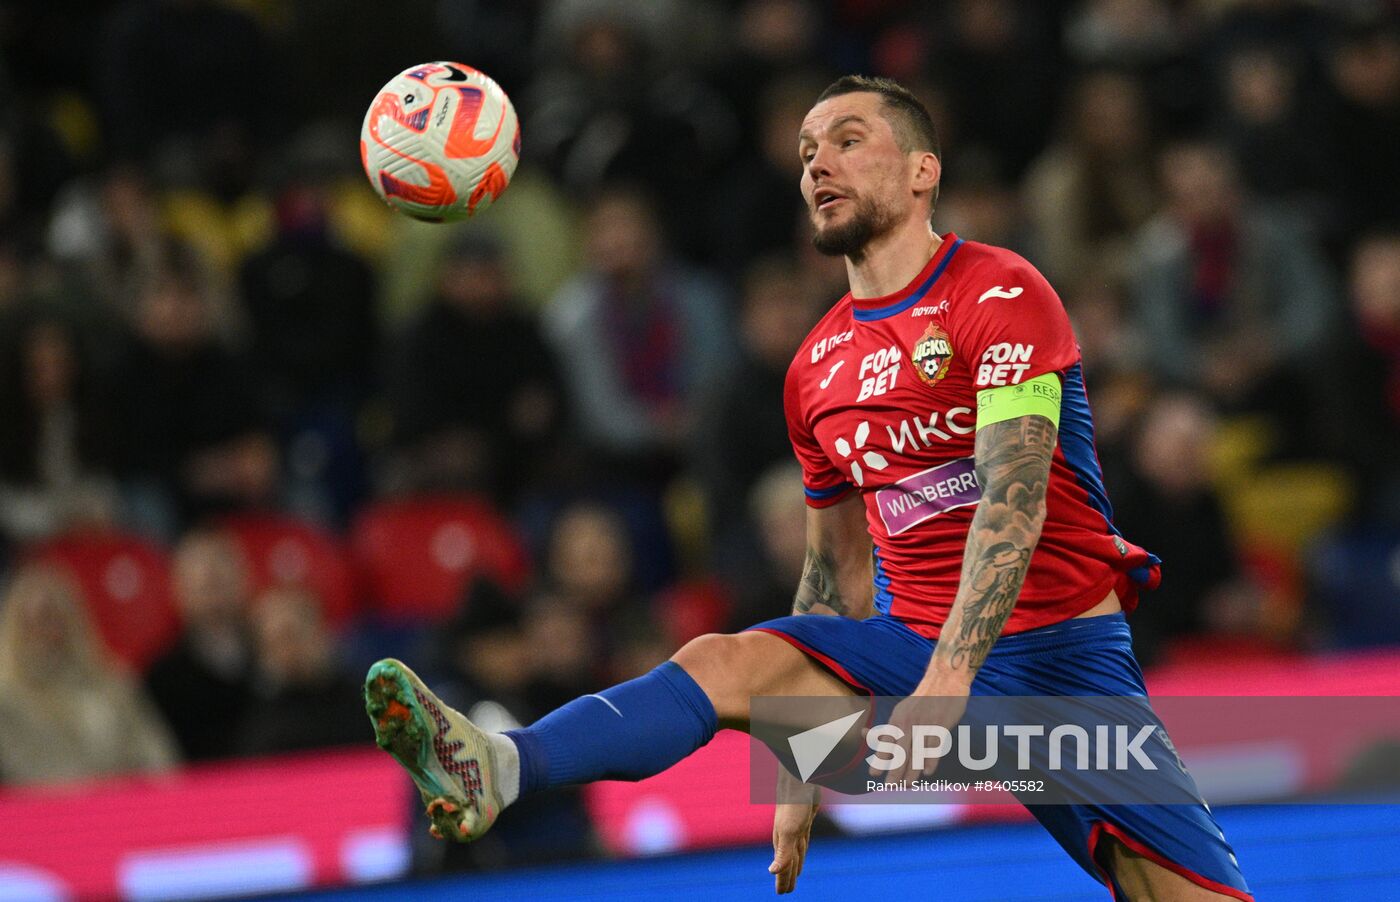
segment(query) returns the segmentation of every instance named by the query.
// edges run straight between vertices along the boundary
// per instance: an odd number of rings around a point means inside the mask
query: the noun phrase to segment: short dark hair
[[[853,93],[876,93],[882,98],[885,117],[890,124],[899,148],[905,152],[930,152],[941,159],[941,151],[936,127],[926,107],[908,88],[889,78],[856,74],[850,74],[837,79],[818,96],[817,103],[836,96]],[[935,185],[931,202],[931,209],[937,202],[939,186]]]

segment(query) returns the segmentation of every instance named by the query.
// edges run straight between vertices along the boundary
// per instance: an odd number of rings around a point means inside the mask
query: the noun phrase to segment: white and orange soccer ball
[[[503,194],[517,166],[520,149],[520,132],[516,113],[506,93],[488,76],[466,65],[452,62],[434,62],[411,67],[390,80],[373,100],[363,124],[360,145],[363,166],[374,190],[392,207],[416,219],[435,222],[460,220],[483,210]]]

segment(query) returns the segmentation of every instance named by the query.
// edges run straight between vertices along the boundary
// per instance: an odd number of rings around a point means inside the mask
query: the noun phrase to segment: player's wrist
[[[956,660],[950,649],[940,642],[936,645],[920,685],[931,694],[966,694],[970,689],[976,675],[976,666],[972,666],[963,655],[963,660]]]
[[[966,668],[954,668],[940,661],[935,657],[926,673],[915,690],[915,694],[929,696],[953,696],[969,694],[975,673]]]

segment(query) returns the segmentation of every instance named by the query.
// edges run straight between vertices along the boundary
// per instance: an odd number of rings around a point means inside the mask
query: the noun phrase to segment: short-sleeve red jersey
[[[957,593],[968,529],[981,494],[973,461],[977,391],[1054,373],[1062,383],[1061,417],[1048,488],[1046,520],[1018,600],[1003,633],[1010,634],[1058,622],[1085,612],[1115,589],[1126,611],[1136,606],[1138,589],[1157,585],[1159,559],[1118,534],[1102,479],[1077,344],[1061,300],[1036,268],[1011,251],[961,239],[949,233],[929,263],[903,290],[886,297],[858,300],[847,294],[826,314],[801,345],[785,379],[785,409],[791,441],[803,471],[808,504],[818,508],[833,504],[855,490],[862,494],[875,550],[875,607],[935,639]]]

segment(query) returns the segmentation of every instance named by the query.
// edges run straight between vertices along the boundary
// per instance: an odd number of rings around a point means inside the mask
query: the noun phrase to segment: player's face
[[[799,136],[799,151],[804,167],[800,186],[814,225],[814,245],[821,253],[859,258],[871,240],[890,231],[903,220],[912,201],[907,154],[900,149],[892,129],[881,109],[883,101],[879,94],[860,92],[835,96],[817,104],[805,118]]]

